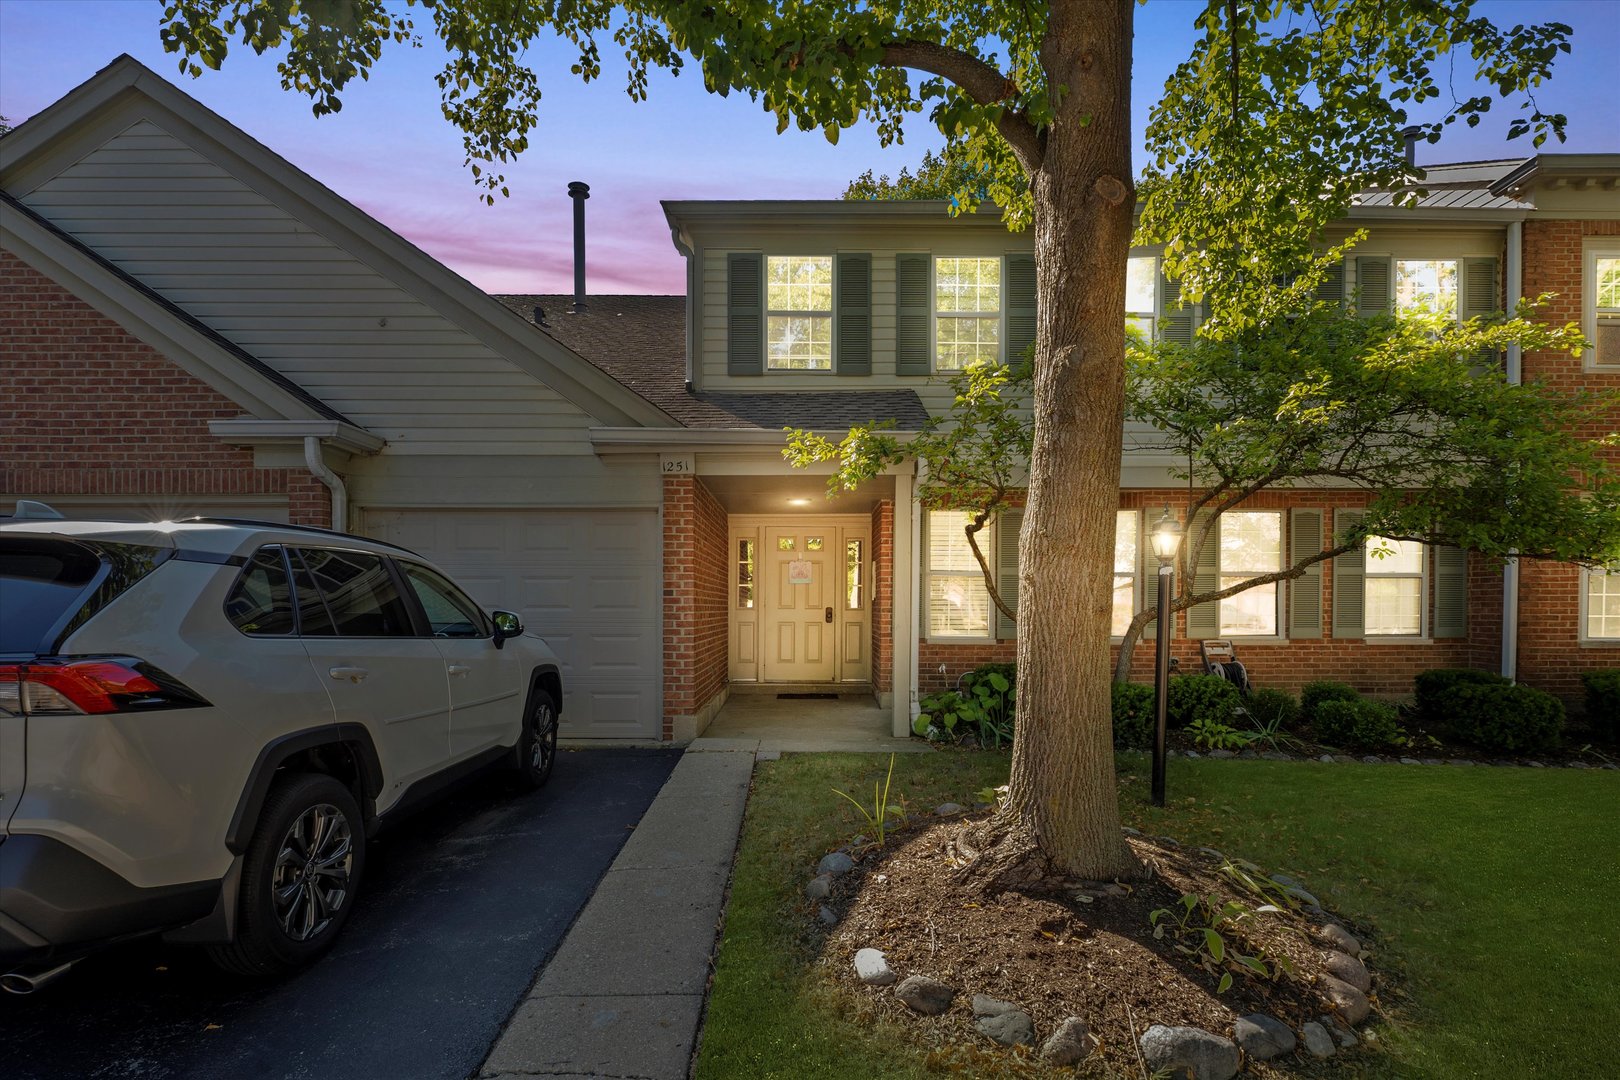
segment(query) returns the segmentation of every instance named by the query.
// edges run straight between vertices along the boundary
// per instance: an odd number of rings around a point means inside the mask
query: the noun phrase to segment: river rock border
[[[1247,1061],[1267,1061],[1302,1050],[1314,1059],[1326,1059],[1361,1042],[1355,1029],[1370,1017],[1373,979],[1360,941],[1338,922],[1298,882],[1283,875],[1271,875],[1301,901],[1304,911],[1319,921],[1314,933],[1327,973],[1315,981],[1334,1011],[1302,1024],[1297,1032],[1276,1017],[1257,1012],[1235,1018],[1229,1036],[1194,1027],[1150,1024],[1137,1041],[1144,1062],[1152,1073],[1165,1071],[1194,1080],[1232,1080]],[[1047,1065],[1061,1068],[1078,1064],[1100,1044],[1083,1017],[1066,1016],[1040,1041],[1031,1013],[1016,1004],[975,992],[971,998],[975,1032],[1002,1047],[1038,1047],[1038,1057]],[[949,1011],[962,990],[923,972],[901,974],[893,969],[882,950],[867,946],[856,951],[852,963],[857,979],[865,985],[890,990],[912,1013],[935,1017]],[[807,886],[806,896],[818,902],[830,896],[833,879],[854,870],[854,861],[841,851],[824,856]],[[839,918],[826,904],[819,904],[818,919],[826,928],[835,925]],[[943,817],[962,813],[961,808],[949,803],[935,811]],[[1171,837],[1146,838],[1174,850],[1182,846]],[[1211,849],[1199,849],[1210,857],[1226,857]],[[1125,827],[1125,834],[1141,837],[1140,831]]]

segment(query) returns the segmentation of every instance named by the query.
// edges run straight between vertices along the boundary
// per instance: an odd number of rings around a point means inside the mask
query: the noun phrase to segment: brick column
[[[664,655],[664,711],[662,737],[666,740],[696,738],[722,705],[729,690],[729,611],[732,568],[728,548],[728,516],[715,498],[695,476],[664,477],[663,497],[664,519],[663,591]]]

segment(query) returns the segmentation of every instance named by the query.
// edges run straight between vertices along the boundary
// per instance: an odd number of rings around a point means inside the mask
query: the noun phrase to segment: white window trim
[[[838,253],[800,252],[763,252],[764,265],[762,269],[764,281],[762,300],[764,321],[764,355],[762,359],[762,372],[767,375],[831,376],[837,374],[838,362],[837,348],[838,336],[837,312],[838,278]],[[831,264],[830,289],[831,306],[826,312],[806,310],[780,310],[771,308],[769,301],[769,263],[772,258],[804,259],[817,258],[828,258]],[[829,319],[829,366],[823,369],[807,368],[777,368],[771,366],[769,320],[773,317],[825,317]]]
[[[1225,600],[1217,601],[1217,638],[1258,644],[1288,641],[1285,631],[1285,582],[1277,581],[1275,592],[1275,619],[1276,632],[1269,634],[1228,634],[1220,626],[1221,621],[1219,607]],[[1221,564],[1220,531],[1229,513],[1264,513],[1275,514],[1280,518],[1279,533],[1279,570],[1284,569],[1287,555],[1287,511],[1283,509],[1258,509],[1249,510],[1231,510],[1217,518],[1216,535],[1212,538],[1215,545],[1216,575],[1216,589],[1220,590],[1223,573]]]
[[[923,610],[924,636],[929,644],[993,644],[998,642],[997,629],[999,610],[988,595],[987,635],[941,635],[934,632],[931,616],[931,583],[936,574],[932,566],[930,556],[931,544],[924,544],[920,556],[923,561],[921,606]],[[994,569],[996,563],[996,531],[1000,522],[993,516],[978,534],[978,545]],[[939,571],[937,576],[950,577],[962,576],[960,571]],[[983,587],[982,570],[976,565],[973,569],[979,585]],[[924,515],[934,512],[923,509]]]
[[[1429,545],[1420,545],[1423,553],[1420,578],[1420,629],[1418,634],[1366,634],[1364,625],[1363,642],[1369,644],[1427,644],[1433,641],[1431,633],[1431,608],[1433,604],[1431,562],[1435,554]],[[1409,574],[1377,574],[1370,568],[1375,561],[1367,557],[1367,549],[1364,542],[1363,551],[1363,588],[1365,597],[1367,581],[1375,577],[1411,577]]]
[[[998,312],[998,363],[1006,363],[1007,257],[1003,255],[941,254],[936,252],[929,255],[929,295],[930,299],[929,346],[930,368],[932,375],[950,377],[961,373],[962,369],[943,369],[938,366],[939,324],[941,317],[960,317],[989,318],[991,314],[984,312],[943,312],[937,308],[937,264],[940,259],[996,259],[1000,264],[1000,294]]]
[[[1583,241],[1581,280],[1582,298],[1582,333],[1595,344],[1597,315],[1596,298],[1596,263],[1598,258],[1620,258],[1620,238],[1590,238]],[[1620,371],[1620,364],[1599,364],[1596,359],[1597,352],[1595,347],[1583,354],[1583,369],[1589,371]]]
[[[1620,648],[1620,638],[1595,637],[1589,634],[1588,627],[1590,588],[1590,582],[1596,571],[1590,568],[1582,567],[1578,592],[1578,643],[1580,647],[1591,648]]]

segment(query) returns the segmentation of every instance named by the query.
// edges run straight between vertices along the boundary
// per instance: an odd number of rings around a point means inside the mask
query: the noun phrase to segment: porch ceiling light
[[[811,505],[811,500],[807,498],[791,498],[787,500],[789,505],[797,507],[803,507]]]
[[[1163,515],[1153,526],[1151,540],[1153,551],[1163,565],[1169,565],[1176,557],[1183,535],[1181,523],[1172,516],[1170,508],[1166,506]]]

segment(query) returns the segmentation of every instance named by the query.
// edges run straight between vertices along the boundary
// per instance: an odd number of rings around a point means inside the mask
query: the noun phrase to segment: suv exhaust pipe
[[[0,989],[13,994],[24,995],[34,993],[65,974],[77,964],[78,960],[71,960],[51,968],[34,970],[20,969],[0,975]]]

